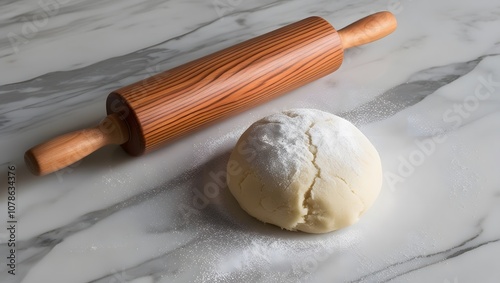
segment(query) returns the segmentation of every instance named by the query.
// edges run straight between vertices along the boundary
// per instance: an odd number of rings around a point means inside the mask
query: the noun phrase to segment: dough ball
[[[247,213],[266,223],[270,223],[289,230],[298,230],[311,233],[325,233],[345,227],[357,222],[360,216],[373,204],[379,193],[382,182],[382,172],[380,158],[375,148],[370,142],[353,124],[333,114],[311,109],[296,109],[268,116],[254,123],[240,137],[230,157],[227,168],[227,178],[229,189],[240,205]]]

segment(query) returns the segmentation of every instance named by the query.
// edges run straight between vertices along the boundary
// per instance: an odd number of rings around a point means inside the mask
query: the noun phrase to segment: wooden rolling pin
[[[319,17],[310,17],[169,70],[112,92],[107,98],[106,105],[108,116],[95,127],[69,133],[33,147],[25,153],[25,161],[30,171],[37,175],[45,175],[70,165],[105,145],[118,143],[129,154],[136,156],[153,150],[172,140],[210,123],[262,103],[306,84],[333,72],[339,68],[342,62],[344,49],[367,43],[381,38],[393,32],[397,25],[395,17],[389,12],[380,12],[364,18],[342,29],[337,32],[327,21]]]

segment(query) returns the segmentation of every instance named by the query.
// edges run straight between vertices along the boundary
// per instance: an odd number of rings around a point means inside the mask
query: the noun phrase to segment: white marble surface
[[[0,4],[0,161],[1,168],[0,221],[7,228],[7,165],[16,165],[16,275],[9,274],[7,265],[9,230],[0,229],[0,282],[7,282],[411,282],[499,282],[500,274],[500,130],[500,3],[491,0],[463,1],[366,1],[256,1],[236,0],[186,1],[138,1],[47,0],[41,1],[5,1]],[[394,11],[400,26],[393,35],[369,45],[347,51],[343,66],[335,73],[273,101],[184,138],[156,152],[137,158],[128,157],[119,147],[107,147],[71,167],[46,177],[31,176],[21,160],[26,149],[51,137],[95,124],[105,115],[105,98],[111,90],[310,15],[323,16],[338,28],[379,9]],[[241,132],[256,119],[277,111],[297,107],[311,107],[329,111],[355,122],[377,147],[382,159],[385,177],[381,195],[371,210],[354,226],[324,235],[287,232],[252,219],[239,208],[223,184],[215,194],[204,195],[204,187],[219,180],[231,149]]]

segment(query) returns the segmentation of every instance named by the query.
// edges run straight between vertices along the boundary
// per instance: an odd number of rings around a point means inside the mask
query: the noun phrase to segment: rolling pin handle
[[[111,114],[102,120],[96,127],[77,131],[62,135],[32,148],[25,153],[24,158],[28,168],[34,175],[42,176],[61,169],[74,163],[100,148],[109,144],[121,144],[126,142],[129,138],[129,129],[125,122],[116,114]]]
[[[339,30],[338,33],[341,39],[343,48],[345,49],[369,43],[375,41],[388,35],[394,31],[397,27],[397,21],[394,15],[390,12],[386,11],[382,11],[368,16],[357,21]]]
[[[36,175],[45,175],[72,164],[105,145],[112,144],[120,144],[130,155],[138,155],[155,149],[169,141],[191,132],[195,129],[264,102],[331,73],[339,68],[342,63],[344,49],[368,43],[384,37],[396,29],[397,23],[394,15],[389,12],[378,12],[351,24],[337,32],[327,21],[319,17],[310,17],[179,66],[155,76],[119,89],[111,93],[107,100],[118,105],[107,104],[108,114],[121,107],[127,110],[134,110],[134,115],[126,115],[125,121],[116,114],[110,114],[96,127],[67,134],[36,146],[25,153],[25,161],[29,169]]]

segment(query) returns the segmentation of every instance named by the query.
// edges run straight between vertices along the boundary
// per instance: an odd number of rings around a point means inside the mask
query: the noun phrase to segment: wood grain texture
[[[344,49],[373,41],[391,33],[396,27],[396,20],[390,12],[380,12],[362,19],[337,32],[328,22],[319,17],[311,17],[185,64],[112,92],[107,98],[106,105],[108,115],[99,126],[67,134],[36,146],[25,153],[25,162],[34,174],[44,175],[70,165],[101,147],[108,144],[120,144],[130,155],[139,155],[158,148],[168,142],[204,126],[262,103],[331,73],[339,68],[342,62]],[[105,124],[111,125],[114,131],[109,131]]]
[[[393,32],[397,27],[397,22],[395,16],[391,13],[387,11],[382,11],[363,18],[347,26],[338,31],[344,49],[369,43],[384,37]]]
[[[128,123],[130,131],[130,139],[121,146],[130,154],[137,155],[156,149],[165,143],[225,117],[242,111],[269,100],[333,72],[339,68],[343,59],[343,48],[337,32],[327,21],[319,17],[311,17],[268,33],[164,72],[152,77],[117,90],[109,95],[107,101],[107,114],[117,113]]]

